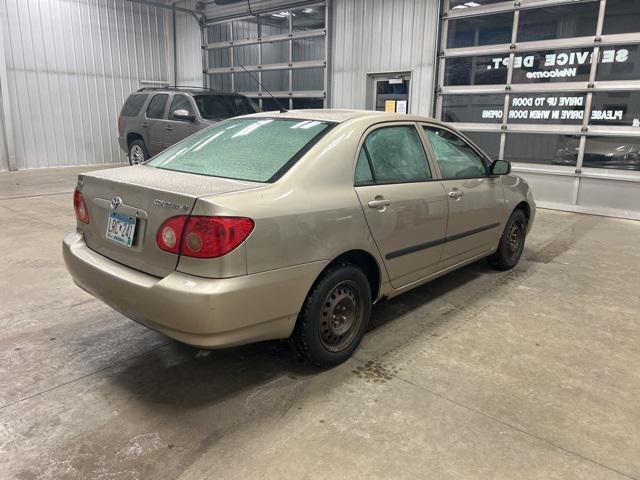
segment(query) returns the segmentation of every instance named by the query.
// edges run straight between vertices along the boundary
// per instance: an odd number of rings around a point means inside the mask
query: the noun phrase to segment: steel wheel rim
[[[139,164],[143,162],[144,160],[144,153],[142,149],[139,145],[135,145],[131,147],[130,156],[131,165],[132,164]]]
[[[362,323],[363,311],[360,296],[354,283],[350,281],[343,281],[333,288],[324,301],[321,309],[319,327],[320,341],[325,348],[332,352],[340,352],[349,346],[357,335]]]
[[[522,246],[522,241],[524,237],[523,232],[523,227],[522,223],[517,221],[512,224],[509,229],[507,235],[506,250],[508,255],[512,258],[521,250]]]

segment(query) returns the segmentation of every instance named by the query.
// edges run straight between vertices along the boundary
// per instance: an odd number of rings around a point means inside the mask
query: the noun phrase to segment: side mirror
[[[178,109],[174,111],[173,110],[172,116],[174,119],[179,120],[194,121],[195,119],[195,115],[189,112],[188,110],[184,109]]]
[[[503,160],[497,160],[492,163],[491,168],[491,175],[507,175],[511,173],[511,165],[509,161]]]

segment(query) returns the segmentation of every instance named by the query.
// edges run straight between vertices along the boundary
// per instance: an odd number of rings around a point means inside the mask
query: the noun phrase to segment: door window
[[[443,179],[470,178],[482,177],[487,175],[487,167],[483,159],[476,153],[474,149],[458,136],[448,131],[433,127],[424,127],[425,132],[435,154]]]
[[[162,118],[163,116],[167,100],[168,100],[168,94],[156,94],[152,99],[149,104],[146,114],[147,118]]]
[[[378,128],[368,135],[361,150],[356,167],[356,185],[361,185],[375,183],[396,183],[417,182],[431,179],[431,175],[427,160],[422,143],[415,128],[409,125]]]
[[[173,112],[181,109],[186,110],[192,115],[194,114],[192,105],[189,99],[184,95],[174,95],[171,104],[169,112],[169,119],[176,120],[173,116]]]
[[[408,114],[409,79],[399,77],[398,78],[380,79],[376,79],[375,84],[375,110],[380,111],[400,113]]]

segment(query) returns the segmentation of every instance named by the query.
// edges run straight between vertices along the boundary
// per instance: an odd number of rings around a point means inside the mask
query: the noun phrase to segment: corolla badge
[[[171,201],[159,199],[154,199],[153,203],[158,206],[171,208],[185,211],[189,209],[190,208],[186,205],[181,205]]]
[[[118,208],[122,203],[122,201],[121,197],[117,196],[113,196],[111,200],[111,208],[114,210]]]

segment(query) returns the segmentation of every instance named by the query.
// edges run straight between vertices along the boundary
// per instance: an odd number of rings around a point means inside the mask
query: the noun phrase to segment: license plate
[[[108,218],[106,234],[106,238],[128,247],[132,246],[137,218],[117,212],[111,211]]]

